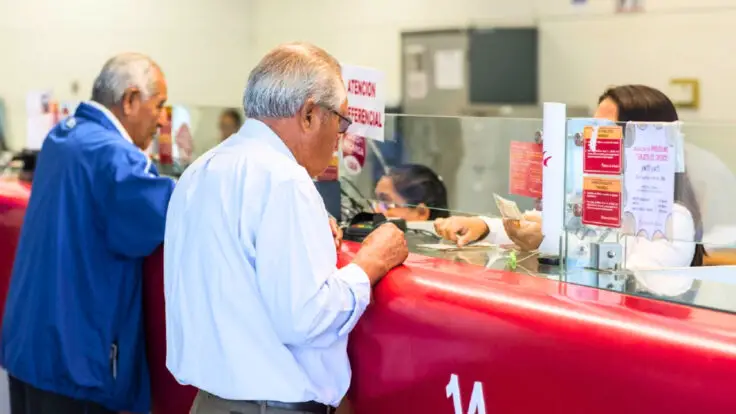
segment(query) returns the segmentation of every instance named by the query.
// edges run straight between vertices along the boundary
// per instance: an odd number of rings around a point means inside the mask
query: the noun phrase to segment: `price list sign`
[[[625,177],[625,185],[627,197],[625,208],[627,223],[631,220],[634,227],[634,234],[652,239],[658,236],[664,236],[668,237],[667,226],[672,214],[675,189],[675,168],[676,148],[672,137],[674,125],[630,125],[628,132],[633,134],[633,144],[625,150],[627,159]]]

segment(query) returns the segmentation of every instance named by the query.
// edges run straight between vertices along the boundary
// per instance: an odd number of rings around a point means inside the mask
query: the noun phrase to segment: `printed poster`
[[[364,137],[347,134],[343,137],[342,148],[343,170],[346,174],[353,175],[358,175],[362,170],[365,164],[367,151],[366,140]]]
[[[622,215],[622,187],[620,178],[616,177],[597,177],[585,176],[583,181],[582,215],[581,220],[583,224],[611,228],[617,228],[621,227]]]
[[[313,178],[317,181],[335,181],[339,180],[339,157],[340,141],[338,141],[332,155],[330,162],[325,170],[315,178]]]
[[[166,112],[166,117],[167,121],[160,127],[157,141],[158,143],[158,154],[160,165],[172,165],[173,163],[172,125],[172,108],[170,107],[163,108]]]
[[[464,85],[465,73],[465,51],[461,49],[451,49],[447,50],[439,50],[434,53],[434,79],[436,88],[444,90],[455,90],[462,89]]]
[[[386,86],[384,73],[375,69],[361,67],[350,65],[342,65],[342,74],[348,96],[348,116],[354,121],[346,133],[380,141],[384,141],[385,103]]]
[[[172,151],[173,159],[184,165],[188,165],[193,160],[194,154],[194,145],[191,122],[191,115],[186,107],[178,105],[172,107],[171,129],[173,133]]]
[[[632,144],[626,148],[626,167],[624,176],[626,193],[625,214],[625,232],[650,239],[662,237],[671,238],[671,218],[674,200],[675,184],[675,167],[676,151],[674,137],[670,137],[675,130],[664,124],[648,124],[628,123],[627,134],[633,135]]]
[[[321,174],[316,177],[316,181],[337,181],[339,178],[339,157],[337,152],[334,152],[330,162],[328,166]]]
[[[583,165],[583,172],[587,174],[595,174],[618,175],[622,174],[623,164],[623,132],[621,126],[586,126],[583,132],[584,142]]]
[[[511,194],[535,198],[542,198],[543,155],[542,144],[530,142],[511,141],[510,146],[509,187],[509,193]]]
[[[32,150],[40,150],[44,140],[50,131],[58,121],[57,105],[53,99],[51,91],[38,91],[36,92],[29,92],[26,97],[26,139],[25,148]]]
[[[409,99],[418,100],[426,98],[429,89],[428,78],[425,61],[426,49],[423,45],[407,45],[405,53],[406,81],[406,94]]]

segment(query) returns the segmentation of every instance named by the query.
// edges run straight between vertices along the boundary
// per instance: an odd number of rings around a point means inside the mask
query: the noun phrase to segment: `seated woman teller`
[[[377,213],[381,213],[390,218],[399,218],[408,221],[422,221],[433,220],[449,216],[446,187],[439,176],[431,169],[425,166],[416,164],[404,164],[390,169],[388,173],[379,179],[375,189],[376,200],[372,201],[372,208]]]
[[[627,252],[626,268],[631,270],[673,267],[702,266],[705,250],[701,244],[694,244],[702,238],[702,223],[700,211],[686,173],[675,173],[675,204],[673,208],[672,229],[672,242],[665,239],[648,240],[640,237],[627,236],[626,248]],[[454,217],[435,221],[435,229],[441,237],[454,241],[461,245],[484,238],[496,243],[504,243],[508,238],[523,250],[535,250],[540,244],[543,237],[541,231],[541,218],[537,212],[524,214],[524,219],[520,222],[482,217]],[[608,89],[600,98],[595,117],[621,122],[633,121],[646,122],[674,122],[679,119],[676,110],[670,99],[661,92],[653,88],[641,85],[626,85]],[[657,293],[668,295],[679,295],[688,289],[692,280],[683,279],[680,283],[674,281],[667,284],[667,288]]]

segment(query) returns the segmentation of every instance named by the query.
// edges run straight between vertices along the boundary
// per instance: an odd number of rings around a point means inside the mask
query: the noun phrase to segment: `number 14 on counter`
[[[486,410],[484,397],[483,386],[482,382],[476,381],[474,384],[468,408],[467,414],[486,414]],[[446,387],[446,397],[448,398],[452,397],[454,408],[454,414],[464,414],[462,407],[462,402],[458,376],[455,374],[451,374],[450,380]]]

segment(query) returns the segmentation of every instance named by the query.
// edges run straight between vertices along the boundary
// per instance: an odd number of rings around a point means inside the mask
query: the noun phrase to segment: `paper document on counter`
[[[519,220],[524,219],[520,211],[516,202],[506,199],[494,193],[493,195],[497,206],[499,211],[501,215],[504,219]]]
[[[423,249],[434,250],[440,250],[447,251],[460,250],[480,248],[492,248],[497,246],[487,242],[474,242],[462,247],[460,247],[455,244],[442,243],[430,244],[420,244],[416,246]]]

